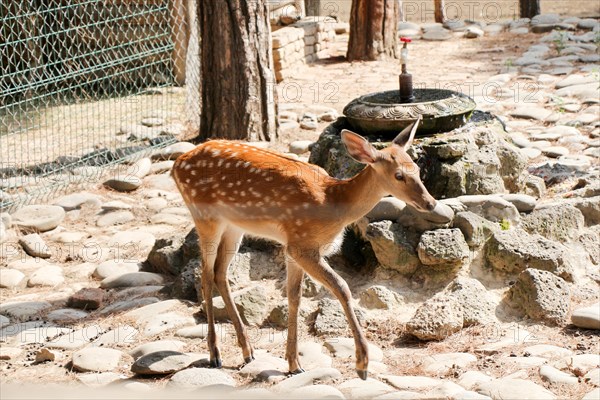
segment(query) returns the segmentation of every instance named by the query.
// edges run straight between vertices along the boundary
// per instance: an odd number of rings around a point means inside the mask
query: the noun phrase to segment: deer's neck
[[[370,211],[386,194],[379,183],[374,169],[368,166],[352,179],[336,181],[329,189],[327,195],[329,203],[334,205],[334,208],[337,215],[346,224],[356,221]]]

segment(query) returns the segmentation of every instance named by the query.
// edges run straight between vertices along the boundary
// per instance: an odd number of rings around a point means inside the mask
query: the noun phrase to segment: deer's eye
[[[395,175],[395,179],[399,181],[403,181],[404,180],[404,176],[401,172],[397,172]]]

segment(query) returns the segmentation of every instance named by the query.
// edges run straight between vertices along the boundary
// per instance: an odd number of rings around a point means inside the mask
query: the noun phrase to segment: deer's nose
[[[437,201],[433,200],[433,201],[428,202],[427,206],[427,210],[429,211],[433,211],[435,208],[437,204]]]

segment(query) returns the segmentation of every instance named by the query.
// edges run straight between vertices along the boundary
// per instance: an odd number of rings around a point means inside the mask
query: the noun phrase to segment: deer
[[[355,342],[356,372],[361,379],[366,380],[368,373],[368,345],[354,312],[351,292],[347,283],[327,262],[326,257],[347,225],[363,217],[385,196],[392,195],[424,213],[436,208],[436,201],[429,193],[420,179],[419,170],[406,151],[411,146],[421,117],[397,135],[388,147],[378,150],[363,137],[346,129],[341,132],[341,139],[349,155],[358,162],[367,165],[357,175],[349,179],[339,179],[332,177],[322,168],[268,149],[263,149],[237,141],[209,140],[177,158],[173,166],[172,175],[194,222],[198,234],[201,253],[201,290],[205,305],[205,313],[208,325],[207,342],[210,354],[210,367],[221,368],[222,364],[215,331],[212,294],[214,284],[220,293],[233,326],[246,364],[254,360],[253,350],[244,325],[232,298],[227,276],[227,269],[245,234],[272,240],[281,244],[285,252],[287,268],[286,287],[288,303],[288,334],[285,354],[291,374],[302,373],[297,347],[298,325],[298,311],[301,299],[303,279],[306,273],[330,291],[341,303]]]

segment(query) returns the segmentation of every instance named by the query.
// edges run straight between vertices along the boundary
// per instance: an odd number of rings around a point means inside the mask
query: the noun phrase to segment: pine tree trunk
[[[268,10],[264,0],[199,0],[197,11],[201,41],[200,46],[201,68],[200,79],[202,83],[200,91],[201,107],[199,139],[218,138],[249,140],[271,140],[277,137],[275,85],[274,79]]]
[[[353,0],[350,19],[350,35],[347,56],[348,61],[365,60],[371,61],[388,57],[395,58],[399,57],[397,31],[397,27],[399,12],[398,2],[395,0]]]
[[[520,10],[520,14],[521,18],[532,18],[537,15],[541,14],[540,5],[540,0],[519,0]]]
[[[434,0],[434,14],[435,22],[439,23],[443,23],[446,21],[445,8],[444,0]]]

